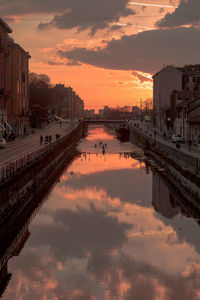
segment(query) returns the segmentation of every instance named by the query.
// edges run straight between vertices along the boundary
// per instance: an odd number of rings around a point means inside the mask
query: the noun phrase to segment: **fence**
[[[136,132],[145,138],[145,140],[148,140],[149,144],[154,144],[155,146],[161,150],[165,151],[168,155],[170,155],[174,157],[178,160],[182,161],[186,166],[190,166],[194,168],[195,169],[200,170],[200,159],[190,154],[188,154],[178,149],[175,149],[161,142],[157,141],[151,137],[150,137],[141,130],[136,127],[132,126],[130,126],[130,128],[131,130]]]
[[[1,183],[9,179],[15,175],[21,170],[31,165],[41,158],[43,157],[49,152],[56,148],[57,146],[58,145],[62,143],[79,127],[80,123],[79,123],[64,136],[50,143],[40,147],[40,148],[36,150],[31,152],[25,153],[22,155],[17,156],[10,159],[1,163],[0,164],[0,183]]]

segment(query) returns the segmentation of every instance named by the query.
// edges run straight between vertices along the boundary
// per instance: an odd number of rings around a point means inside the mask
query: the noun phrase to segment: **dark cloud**
[[[64,187],[70,187],[75,190],[76,189],[81,189],[84,185],[91,188],[95,187],[99,189],[106,189],[107,194],[112,198],[119,197],[122,203],[137,203],[140,199],[140,205],[146,207],[152,207],[151,202],[149,201],[151,190],[151,183],[145,173],[141,174],[141,170],[137,170],[132,169],[128,170],[124,169],[119,169],[115,170],[111,170],[100,172],[98,172],[82,176],[74,176],[61,184]],[[141,190],[141,181],[146,188]],[[133,177],[134,178],[135,186],[132,190],[133,181]],[[115,180],[112,179],[115,178]]]
[[[162,29],[146,31],[128,36],[124,35],[119,39],[114,39],[108,42],[106,47],[102,49],[95,49],[89,50],[85,48],[79,48],[77,47],[70,51],[58,51],[58,55],[63,58],[67,58],[72,64],[83,63],[103,68],[119,70],[138,70],[153,73],[160,69],[165,64],[173,64],[180,65],[193,63],[194,61],[199,62],[200,42],[199,36],[200,34],[200,29],[194,28],[177,28],[173,29]]]
[[[103,0],[99,1],[89,0],[56,0],[58,1],[50,0],[46,0],[41,1],[37,0],[24,0],[14,1],[16,0],[4,1],[5,0],[1,1],[0,6],[1,16],[9,16],[29,14],[52,14],[54,15],[53,19],[47,22],[41,22],[39,25],[39,29],[43,30],[48,28],[55,27],[59,29],[68,29],[77,28],[78,32],[89,29],[92,36],[97,30],[101,29],[110,28],[110,23],[117,22],[119,21],[120,17],[124,17],[135,14],[135,11],[127,7],[128,0]]]
[[[162,19],[155,24],[159,27],[169,27],[185,25],[198,23],[200,20],[200,13],[199,15],[200,7],[200,1],[198,0],[190,0],[184,1],[186,0],[181,0],[180,4],[179,5],[172,14],[169,13]]]
[[[106,0],[100,1],[87,0],[83,1],[78,1],[81,3],[77,3],[77,1],[73,1],[69,7],[70,10],[61,15],[55,16],[53,20],[47,23],[39,23],[39,29],[46,29],[50,27],[55,27],[61,29],[71,29],[77,27],[77,31],[80,32],[87,29],[91,29],[91,35],[95,34],[97,30],[101,29],[112,28],[109,24],[110,23],[119,21],[120,17],[124,17],[135,14],[133,10],[126,7],[128,0],[112,0],[108,1]]]
[[[35,225],[33,229],[34,233],[31,242],[46,245],[50,245],[54,252],[55,257],[61,258],[70,257],[85,257],[88,251],[92,252],[110,250],[121,245],[127,240],[126,231],[131,228],[131,225],[125,223],[119,222],[117,218],[107,215],[105,211],[96,209],[92,204],[89,211],[79,208],[78,207],[76,212],[69,210],[57,210],[52,217],[54,220],[54,224],[42,225]]]

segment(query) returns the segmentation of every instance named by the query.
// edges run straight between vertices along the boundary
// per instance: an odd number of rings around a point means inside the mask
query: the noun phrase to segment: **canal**
[[[26,232],[26,237],[16,251],[15,255],[8,262],[8,272],[12,275],[1,299],[34,300],[134,300],[177,300],[200,299],[200,241],[199,211],[180,201],[178,192],[169,186],[163,170],[156,166],[150,168],[141,158],[143,154],[141,149],[128,141],[121,141],[115,134],[111,128],[93,125],[88,128],[87,135],[79,142],[77,155],[63,173],[59,180],[53,187],[45,201]]]

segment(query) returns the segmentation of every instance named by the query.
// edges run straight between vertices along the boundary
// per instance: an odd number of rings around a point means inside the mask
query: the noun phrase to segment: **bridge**
[[[123,119],[118,120],[102,119],[83,119],[83,122],[89,124],[110,124],[108,123],[113,124],[123,124],[127,123],[127,120],[121,120]]]

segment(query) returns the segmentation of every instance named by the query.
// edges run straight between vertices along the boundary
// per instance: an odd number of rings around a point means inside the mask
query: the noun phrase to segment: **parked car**
[[[16,137],[14,133],[12,131],[8,137],[8,141],[11,142],[9,141],[14,141]]]
[[[172,141],[173,143],[180,142],[184,142],[184,140],[182,136],[180,135],[175,136],[177,135],[173,135],[172,137]]]
[[[4,138],[0,138],[0,149],[6,148],[6,144],[7,144]]]

